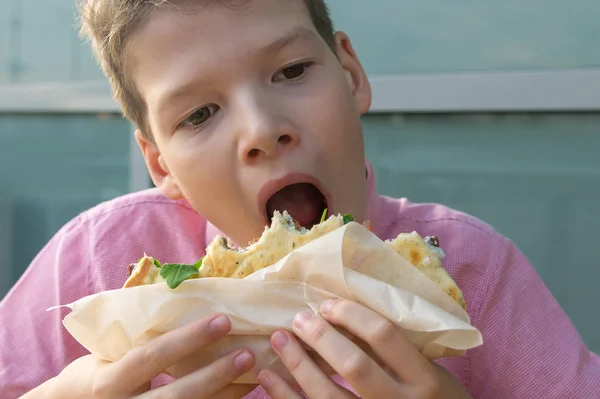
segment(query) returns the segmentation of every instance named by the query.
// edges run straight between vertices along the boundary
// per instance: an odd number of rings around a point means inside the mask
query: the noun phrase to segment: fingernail
[[[271,388],[272,384],[273,384],[267,373],[264,371],[262,371],[258,374],[257,379],[259,383],[263,388],[267,389]]]
[[[225,332],[229,329],[230,325],[229,319],[221,315],[216,318],[209,323],[209,326],[211,330],[215,333],[220,334]]]
[[[251,354],[245,351],[235,357],[234,362],[236,368],[241,371],[245,371],[251,368],[253,364],[253,358]]]
[[[328,300],[322,304],[320,309],[321,313],[321,314],[326,315],[330,313],[334,303],[334,300]]]
[[[289,338],[286,333],[280,331],[273,333],[272,340],[272,344],[275,350],[277,351],[281,351],[287,346],[289,342]]]
[[[299,328],[303,328],[306,323],[310,321],[313,317],[313,314],[307,311],[299,313],[295,318],[294,321],[294,325]]]

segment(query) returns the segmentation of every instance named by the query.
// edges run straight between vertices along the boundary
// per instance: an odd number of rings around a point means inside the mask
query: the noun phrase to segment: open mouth
[[[315,225],[320,223],[324,210],[328,208],[327,200],[323,193],[315,186],[309,183],[298,183],[289,185],[280,190],[270,197],[266,204],[265,210],[269,224],[275,210],[280,212],[287,211],[294,220],[303,227],[309,229]]]

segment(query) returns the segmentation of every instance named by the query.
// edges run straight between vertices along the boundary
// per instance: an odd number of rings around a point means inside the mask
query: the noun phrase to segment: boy
[[[200,370],[193,363],[193,353],[227,333],[231,322],[217,315],[164,335],[114,363],[101,362],[81,349],[61,326],[63,311],[44,312],[53,305],[69,303],[91,293],[121,287],[125,277],[124,267],[145,251],[167,261],[195,262],[214,235],[221,231],[242,246],[260,235],[271,211],[286,209],[304,226],[317,222],[325,205],[334,213],[352,213],[358,221],[370,220],[374,231],[382,240],[413,229],[423,235],[437,235],[447,255],[445,266],[463,290],[473,324],[483,332],[484,345],[459,358],[427,362],[403,335],[378,315],[353,302],[340,301],[323,308],[324,320],[307,313],[299,314],[293,326],[298,339],[285,331],[272,334],[272,345],[307,397],[424,398],[600,398],[600,359],[586,348],[577,332],[535,272],[515,246],[479,220],[439,205],[423,204],[377,196],[372,169],[365,160],[360,116],[370,108],[370,85],[346,34],[334,32],[323,0],[162,1],[88,0],[82,4],[85,27],[126,116],[138,126],[136,136],[157,189],[133,194],[102,204],[71,221],[50,241],[0,306],[0,396],[8,399],[32,390],[26,397],[82,398],[161,397],[227,398],[250,397],[296,398],[299,394],[272,372],[259,373],[260,387],[229,385],[253,365],[252,354],[241,349]],[[334,385],[301,349],[299,339],[313,347],[337,372]],[[330,326],[343,326],[371,346],[379,359],[372,359]]]

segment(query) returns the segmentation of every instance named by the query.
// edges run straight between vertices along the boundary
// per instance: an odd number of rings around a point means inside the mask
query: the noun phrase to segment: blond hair
[[[81,18],[81,36],[91,42],[92,49],[104,73],[108,79],[114,96],[120,105],[124,116],[138,127],[148,138],[152,138],[147,121],[146,106],[139,92],[133,83],[128,72],[127,59],[124,54],[128,40],[149,16],[155,8],[174,4],[174,0],[79,0],[79,14]],[[325,0],[304,0],[312,21],[317,31],[330,48],[335,49],[334,29]]]

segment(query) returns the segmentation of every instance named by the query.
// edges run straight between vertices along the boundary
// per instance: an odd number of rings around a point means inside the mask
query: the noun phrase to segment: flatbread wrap
[[[275,210],[270,226],[266,227],[259,239],[244,248],[235,247],[227,238],[219,235],[215,237],[206,249],[206,256],[194,265],[178,264],[161,264],[158,260],[146,255],[137,262],[129,266],[129,275],[123,287],[128,288],[143,285],[163,283],[174,289],[187,279],[214,277],[236,278],[241,279],[274,264],[298,248],[354,221],[351,215],[333,215],[308,229],[301,226],[285,211],[281,213]],[[401,233],[394,239],[386,240],[385,244],[409,261],[412,265],[427,277],[465,310],[466,304],[461,290],[443,267],[442,262],[445,255],[440,246],[438,238],[433,236],[423,238],[415,231],[408,233]],[[364,224],[369,227],[368,222]]]

